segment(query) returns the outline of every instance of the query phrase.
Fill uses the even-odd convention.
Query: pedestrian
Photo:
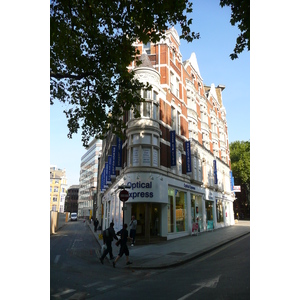
[[[134,215],[132,215],[131,221],[129,225],[130,225],[130,238],[132,239],[132,243],[131,246],[134,246],[135,242],[136,231],[137,225],[137,220],[136,220]]]
[[[114,228],[114,224],[112,221],[110,224],[110,227],[103,232],[103,242],[107,247],[107,249],[105,249],[101,257],[100,258],[101,263],[103,264],[103,261],[107,254],[109,253],[110,259],[111,260],[115,259],[114,258],[112,251],[112,247],[111,244],[113,240],[114,239],[118,240],[118,238],[116,235]]]
[[[123,229],[116,233],[121,236],[120,247],[119,253],[114,262],[113,263],[113,267],[115,268],[116,263],[120,258],[121,257],[122,257],[124,253],[126,257],[126,265],[129,265],[133,263],[129,261],[129,250],[127,246],[127,239],[131,239],[132,238],[128,237],[127,224],[124,224],[124,225]]]
[[[97,226],[98,228],[99,222],[97,218],[96,218],[94,222],[94,232],[98,231],[97,230]]]

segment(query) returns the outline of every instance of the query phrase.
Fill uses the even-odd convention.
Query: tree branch
[[[92,72],[87,72],[80,74],[76,75],[65,73],[67,74],[61,73],[56,73],[50,72],[50,78],[53,77],[51,78],[62,79],[67,78],[79,80],[83,78],[85,78],[93,74]]]

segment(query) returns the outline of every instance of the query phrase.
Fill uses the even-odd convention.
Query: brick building
[[[78,213],[78,205],[79,187],[81,186],[77,185],[73,185],[68,188],[65,203],[65,212],[73,213],[74,212]]]
[[[142,62],[138,67],[134,61],[128,70],[134,69],[138,79],[143,82],[148,82],[153,86],[151,91],[142,90],[141,92],[146,101],[140,104],[140,118],[135,118],[132,111],[124,113],[124,121],[127,125],[126,139],[122,141],[114,135],[109,135],[102,145],[102,154],[100,159],[98,179],[98,207],[103,204],[103,225],[105,229],[113,219],[117,230],[121,228],[124,214],[124,222],[129,223],[132,213],[136,216],[138,223],[137,234],[143,236],[148,241],[155,236],[159,236],[170,239],[191,234],[193,225],[197,225],[199,231],[205,231],[210,229],[234,224],[233,206],[234,196],[232,192],[228,135],[226,112],[222,98],[223,85],[205,85],[200,73],[195,53],[187,60],[183,61],[179,48],[180,42],[177,31],[173,27],[166,32],[166,38],[155,44],[135,43],[141,54],[139,58]],[[130,196],[123,211],[123,202],[118,201],[119,188],[126,184]]]

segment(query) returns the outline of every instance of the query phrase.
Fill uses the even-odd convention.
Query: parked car
[[[77,221],[77,213],[71,213],[71,221]]]

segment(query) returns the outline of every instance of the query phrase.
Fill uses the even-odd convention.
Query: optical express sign
[[[153,198],[153,192],[151,191],[146,191],[146,189],[152,189],[152,182],[146,182],[148,183],[140,182],[141,181],[134,183],[128,182],[127,185],[131,187],[129,188],[133,191],[129,192],[129,198],[131,198],[133,199],[138,197],[143,198]],[[134,191],[136,189],[145,189],[145,191],[138,191],[140,192]]]

